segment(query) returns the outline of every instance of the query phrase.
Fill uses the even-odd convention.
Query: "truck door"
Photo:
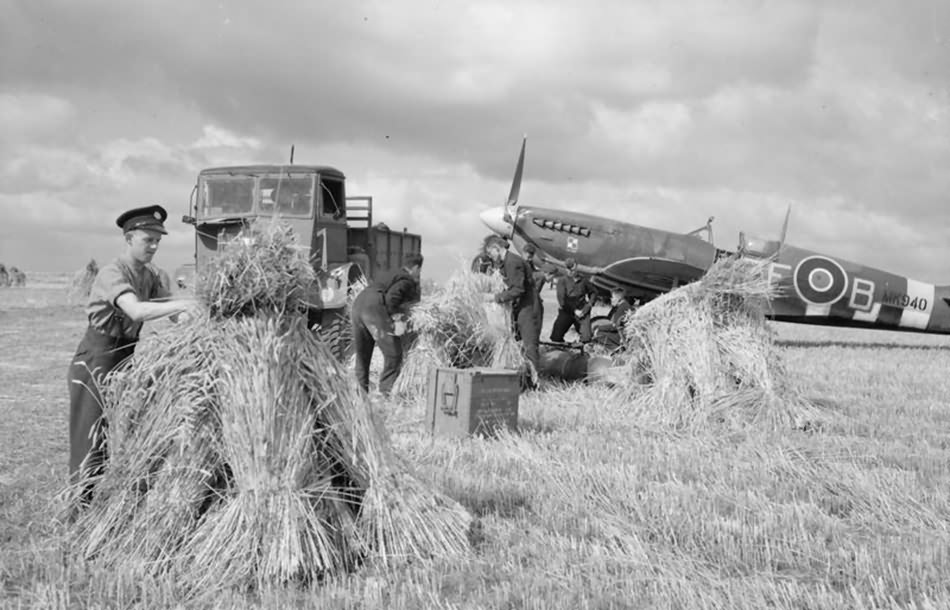
[[[317,179],[318,183],[314,221],[314,228],[311,246],[311,257],[315,267],[326,268],[330,265],[347,262],[347,233],[345,187],[342,177],[318,175]]]

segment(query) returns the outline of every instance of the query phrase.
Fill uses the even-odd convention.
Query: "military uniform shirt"
[[[169,289],[162,281],[160,269],[148,263],[138,273],[125,259],[119,258],[101,267],[94,281],[86,310],[90,326],[102,333],[115,338],[137,339],[143,323],[131,321],[117,305],[116,301],[121,295],[130,292],[134,293],[140,301],[147,301],[171,296]]]
[[[408,313],[408,307],[421,299],[419,282],[406,271],[402,270],[393,278],[384,292],[384,303],[390,316],[400,313]]]
[[[589,297],[593,295],[594,292],[587,280],[580,276],[567,275],[558,279],[556,288],[558,301],[560,309],[571,312],[577,310],[581,310],[581,317],[586,316],[590,311],[593,303]]]
[[[526,307],[533,308],[538,307],[540,295],[535,286],[533,276],[529,271],[524,261],[521,257],[510,252],[506,252],[501,269],[502,276],[505,282],[506,290],[495,294],[495,301],[499,303],[510,302],[514,312]]]

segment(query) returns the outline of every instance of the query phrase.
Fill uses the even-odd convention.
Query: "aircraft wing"
[[[697,280],[704,274],[705,270],[674,260],[652,257],[635,257],[614,262],[601,270],[590,279],[593,283],[607,289],[619,284],[649,293],[665,293],[679,286]]]

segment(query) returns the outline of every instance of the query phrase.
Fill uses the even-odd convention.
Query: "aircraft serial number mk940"
[[[893,305],[905,308],[917,309],[922,311],[927,310],[929,302],[927,298],[921,297],[912,297],[905,293],[897,293],[885,291],[882,298],[882,304]]]

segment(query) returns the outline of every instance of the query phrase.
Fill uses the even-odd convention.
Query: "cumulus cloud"
[[[226,0],[210,7],[180,0],[153,5],[94,1],[77,5],[38,0],[5,6],[0,39],[0,143],[0,206],[19,206],[28,193],[59,198],[95,217],[141,198],[185,202],[197,170],[206,165],[285,161],[291,144],[296,145],[298,162],[330,163],[346,171],[353,195],[359,189],[377,197],[380,219],[418,231],[442,254],[471,248],[446,235],[482,236],[476,211],[504,201],[522,132],[530,136],[523,198],[534,203],[609,215],[668,229],[692,230],[712,214],[731,243],[738,231],[775,232],[787,204],[794,206],[792,236],[804,245],[925,277],[939,275],[943,265],[927,244],[940,243],[950,223],[945,194],[950,192],[950,48],[950,4],[871,1],[859,5],[795,1],[675,2],[608,0],[595,8],[580,0],[458,3],[429,0],[324,4],[304,3],[275,10],[244,1]]]
[[[205,125],[202,129],[202,135],[191,146],[192,149],[210,149],[231,148],[257,150],[261,148],[261,142],[257,138],[249,137],[244,137],[222,128],[212,125]]]
[[[71,129],[71,124],[75,119],[76,109],[70,101],[57,96],[27,92],[0,92],[0,133],[6,143],[12,146],[39,140],[44,141],[51,138],[62,139],[63,131]]]

